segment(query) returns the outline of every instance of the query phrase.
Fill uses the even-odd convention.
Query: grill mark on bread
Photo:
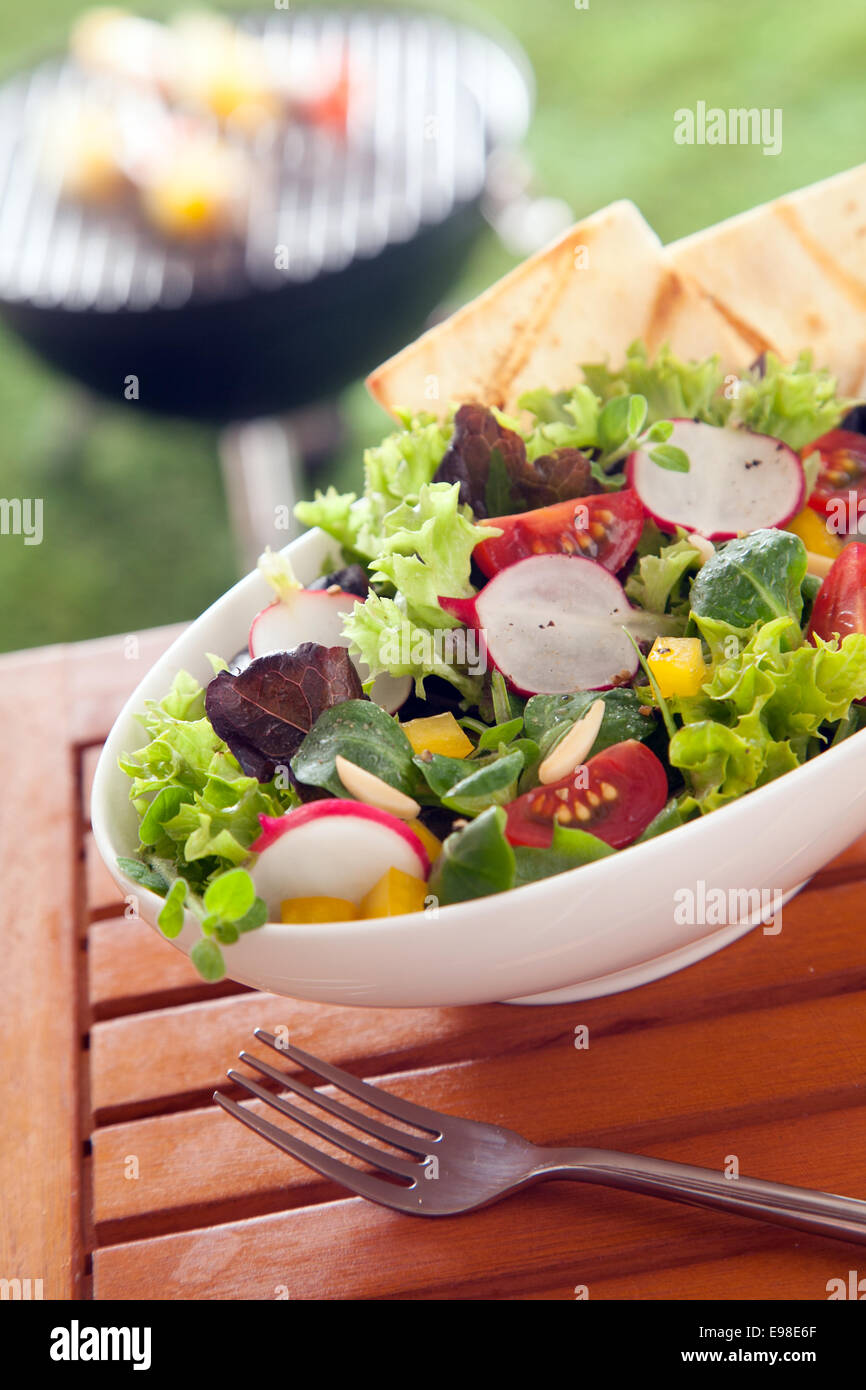
[[[711,293],[705,292],[709,301],[731,328],[745,340],[757,355],[769,350],[783,356],[779,348],[774,345],[770,339],[766,338],[751,324],[747,322]]]
[[[787,203],[778,203],[774,209],[775,214],[799,243],[801,247],[817,266],[826,279],[830,280],[861,311],[866,310],[866,284],[840,266],[821,244],[804,226],[794,207]]]

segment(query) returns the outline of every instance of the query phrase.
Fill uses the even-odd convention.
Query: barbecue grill
[[[145,409],[220,422],[276,415],[333,393],[393,351],[414,333],[453,279],[481,225],[481,203],[490,153],[519,142],[528,124],[532,91],[524,58],[511,43],[437,16],[406,10],[282,13],[241,18],[241,27],[263,37],[289,63],[297,50],[313,63],[340,43],[359,89],[373,99],[351,102],[344,142],[308,125],[275,128],[257,139],[248,217],[242,234],[196,250],[164,241],[126,214],[99,212],[71,203],[45,174],[51,131],[39,117],[56,100],[82,101],[107,79],[82,72],[68,59],[49,59],[0,87],[0,311],[22,338],[50,362],[114,401],[122,400],[126,378],[138,377],[138,400]],[[141,102],[142,94],[131,89],[113,93],[115,102]]]

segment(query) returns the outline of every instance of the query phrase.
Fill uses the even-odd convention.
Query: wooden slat
[[[737,1296],[737,1270],[742,1257],[777,1261],[799,1254],[783,1297],[823,1298],[827,1279],[849,1268],[850,1245],[772,1228],[760,1223],[601,1188],[556,1182],[468,1216],[431,1220],[415,1219],[354,1199],[106,1248],[95,1255],[95,1291],[98,1298],[271,1299],[282,1295],[300,1299],[440,1297],[502,1298],[555,1288],[566,1292],[583,1283],[603,1294],[603,1281],[628,1276],[639,1291],[644,1275],[656,1281],[661,1257],[680,1298],[690,1296],[689,1266],[695,1261],[704,1280],[707,1261],[730,1259],[731,1296]],[[859,1191],[866,1183],[861,1156],[866,1135],[866,1113],[862,1110],[822,1116],[819,1127],[810,1115],[781,1127],[773,1122],[749,1128],[732,1125],[722,1133],[646,1146],[646,1151],[718,1168],[728,1153],[738,1153],[742,1171],[827,1190],[858,1191],[851,1169],[859,1165]]]
[[[227,981],[215,987],[205,983],[183,953],[168,946],[150,926],[137,917],[122,917],[94,922],[88,929],[89,997],[95,1019],[164,1007],[218,995],[244,992],[246,987]]]
[[[458,1010],[362,1010],[285,1000],[269,994],[255,994],[182,1009],[112,1021],[93,1029],[94,1108],[103,1119],[122,1108],[157,1109],[176,1098],[210,1091],[257,1026],[287,1025],[299,1045],[332,1059],[379,1072],[402,1066],[441,1064],[500,1053],[511,1054],[572,1033],[575,1024],[586,1023],[594,1033],[634,1031],[657,1021],[697,1018],[866,985],[866,971],[857,924],[863,893],[857,885],[842,885],[817,896],[804,893],[785,908],[782,931],[777,937],[754,931],[724,951],[675,975],[634,991],[577,1004],[538,1009],[492,1005]],[[134,1069],[127,1064],[132,1054],[141,1060]]]
[[[646,1029],[638,1038],[634,1033],[591,1035],[589,1049],[578,1052],[562,1033],[548,1044],[479,1061],[381,1077],[386,1088],[426,1106],[507,1126],[540,1143],[585,1143],[635,1150],[655,1143],[760,1120],[770,1107],[782,1123],[808,1109],[815,1113],[862,1101],[865,1049],[862,1022],[866,993]],[[114,1222],[159,1213],[189,1225],[188,1212],[198,1207],[257,1198],[259,1210],[287,1202],[322,1198],[323,1189],[305,1167],[271,1150],[211,1107],[107,1127],[93,1134],[95,1221]],[[129,1182],[123,1164],[128,1154],[136,1154],[144,1181]],[[792,1047],[791,1038],[822,1038],[820,1050]],[[749,1038],[747,1069],[744,1064],[744,1038]],[[248,1050],[265,1053],[254,1041]]]
[[[80,1145],[78,1106],[77,965],[75,925],[78,790],[75,764],[69,744],[69,707],[64,658],[51,651],[0,658],[0,728],[3,732],[2,767],[4,793],[0,799],[0,881],[2,892],[3,989],[0,993],[0,1029],[4,1060],[0,1075],[0,1273],[3,1277],[42,1279],[45,1299],[69,1298],[77,1294],[82,1266],[80,1243]]]
[[[85,877],[86,905],[90,916],[104,916],[110,913],[117,913],[123,906],[123,899],[120,891],[115,884],[96,847],[92,834],[88,831],[84,837]]]
[[[585,1280],[579,1294],[593,1301],[624,1300],[659,1301],[734,1301],[803,1300],[820,1301],[829,1297],[829,1281],[842,1278],[848,1285],[849,1268],[859,1265],[854,1246],[831,1249],[829,1242],[822,1242],[819,1251],[809,1237],[801,1244],[786,1243],[783,1248],[741,1253],[725,1258],[637,1272],[593,1281],[585,1294]],[[529,1299],[548,1301],[572,1301],[579,1295],[577,1278],[573,1286],[565,1287],[563,1283],[531,1293]],[[722,1342],[698,1339],[696,1335],[687,1350],[718,1349]],[[786,1342],[780,1341],[775,1348],[779,1351],[790,1350]],[[805,1316],[800,1325],[808,1325],[810,1320]]]
[[[67,685],[69,742],[80,745],[96,743],[105,738],[125,701],[156,660],[183,630],[183,624],[129,634],[122,634],[47,650],[63,652]],[[35,653],[25,653],[24,660],[32,660]]]
[[[829,882],[844,877],[848,878],[861,877],[866,873],[866,835],[858,839],[822,870],[808,887],[821,891]]]
[[[81,811],[83,822],[87,824],[90,818],[90,805],[93,780],[102,745],[96,744],[82,750],[80,755],[81,771]]]

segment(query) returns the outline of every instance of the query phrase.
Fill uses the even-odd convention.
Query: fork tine
[[[345,1120],[361,1131],[386,1143],[425,1158],[429,1156],[430,1144],[421,1138],[390,1126],[312,1088],[245,1051],[241,1051],[239,1059],[285,1087],[332,1114]]]
[[[417,1163],[385,1152],[356,1139],[344,1131],[334,1127],[317,1115],[296,1106],[267,1090],[256,1082],[233,1069],[227,1071],[228,1078],[279,1111],[335,1145],[378,1168],[397,1176],[415,1179],[422,1170]]]
[[[344,1070],[326,1062],[292,1045],[279,1043],[275,1036],[257,1027],[254,1031],[256,1037],[270,1046],[282,1056],[286,1056],[308,1070],[358,1098],[374,1108],[437,1136],[442,1134],[441,1121],[443,1117],[435,1111],[410,1103],[379,1088],[356,1078]]]
[[[357,1169],[320,1151],[280,1129],[262,1117],[246,1109],[218,1091],[212,1097],[225,1111],[262,1137],[324,1177],[328,1178],[358,1195],[381,1205],[403,1210],[413,1210],[412,1202],[405,1200],[411,1189],[389,1183]]]

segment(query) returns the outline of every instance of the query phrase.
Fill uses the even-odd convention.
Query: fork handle
[[[547,1152],[537,1171],[538,1179],[570,1179],[653,1195],[674,1201],[730,1212],[781,1225],[866,1244],[866,1201],[747,1177],[727,1178],[720,1172],[652,1157],[595,1149],[560,1149]]]

